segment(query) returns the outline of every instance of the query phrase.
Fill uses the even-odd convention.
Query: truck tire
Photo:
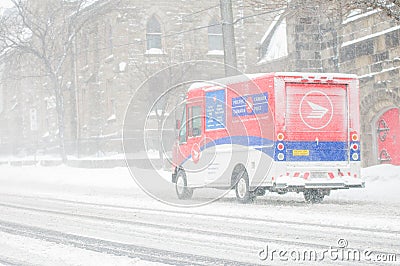
[[[240,172],[237,173],[235,188],[236,197],[239,202],[242,203],[248,203],[253,201],[255,197],[254,192],[253,194],[250,190],[248,175],[248,174],[245,168],[243,167]]]
[[[175,187],[178,198],[183,200],[192,198],[193,193],[193,189],[187,187],[187,181],[185,172],[182,170],[178,170],[176,177]]]
[[[308,203],[316,204],[318,203],[322,203],[323,200],[325,195],[323,192],[317,189],[308,189],[303,192],[305,200]]]

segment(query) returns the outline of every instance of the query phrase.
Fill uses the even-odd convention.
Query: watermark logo
[[[258,251],[258,256],[260,260],[266,262],[271,261],[300,262],[314,262],[333,261],[340,262],[338,261],[355,262],[398,262],[398,254],[392,253],[373,251],[369,249],[362,249],[350,248],[347,239],[339,239],[336,246],[331,246],[327,248],[317,249],[311,249],[305,248],[291,249],[273,248],[272,246],[268,245]]]

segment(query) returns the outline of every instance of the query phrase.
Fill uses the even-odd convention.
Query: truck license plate
[[[326,178],[326,173],[324,172],[312,172],[311,174],[311,178]]]

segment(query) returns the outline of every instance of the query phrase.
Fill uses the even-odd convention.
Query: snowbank
[[[386,165],[379,165],[366,168],[362,169],[361,176],[365,179],[366,183],[366,187],[363,189],[356,189],[340,191],[334,191],[330,198],[342,199],[346,199],[366,201],[385,201],[400,202],[400,166],[397,166],[385,164]]]
[[[124,167],[119,167],[108,169],[92,169],[76,168],[64,166],[45,167],[39,166],[34,166],[16,167],[4,165],[0,167],[1,174],[0,177],[0,191],[12,193],[14,191],[5,191],[2,189],[13,190],[29,194],[33,194],[45,192],[60,196],[62,195],[66,196],[73,192],[86,191],[92,192],[104,191],[107,196],[113,197],[116,192],[121,196],[121,194],[130,195],[134,194],[144,196],[145,194],[137,185],[134,180],[130,175],[128,169]],[[385,202],[389,201],[398,203],[400,200],[400,166],[386,165],[380,165],[362,169],[362,176],[366,182],[366,187],[362,189],[354,189],[333,191],[327,200],[343,200],[370,201]],[[142,169],[142,175],[153,175],[154,171]],[[169,181],[170,173],[164,171],[159,173]],[[284,197],[288,197],[295,194],[289,194]]]

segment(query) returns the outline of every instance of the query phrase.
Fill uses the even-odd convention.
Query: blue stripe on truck
[[[200,147],[200,151],[201,151],[214,146],[228,144],[233,144],[251,147],[264,153],[278,161],[277,155],[280,153],[284,153],[284,161],[348,161],[349,148],[347,142],[318,142],[314,141],[310,142],[304,141],[282,141],[284,148],[281,152],[277,148],[277,144],[280,142],[274,142],[271,140],[254,136],[232,136],[218,139],[210,142]],[[354,153],[359,153],[361,152],[350,150],[350,156]],[[189,155],[182,163],[190,159],[192,155]]]
[[[310,142],[301,141],[295,142],[289,141],[284,142],[286,155],[286,161],[348,161],[348,150],[349,148],[347,142],[318,142],[314,141]]]

